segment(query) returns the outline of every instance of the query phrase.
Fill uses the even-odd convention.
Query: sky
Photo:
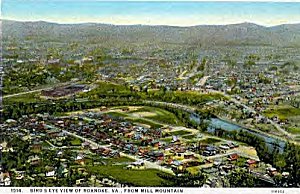
[[[140,1],[110,1],[88,0],[2,0],[2,11],[1,18],[5,19],[23,21],[44,21],[60,23],[84,23],[88,22],[99,23],[104,23],[122,25],[142,24],[143,25],[160,25],[183,26],[206,25],[220,25],[247,22],[255,23],[260,25],[269,26],[290,23],[300,23],[300,2],[207,2],[200,2],[174,1],[160,2],[156,1],[152,2]]]

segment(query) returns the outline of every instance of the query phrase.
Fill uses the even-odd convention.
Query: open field
[[[154,117],[158,115],[156,113],[148,112],[135,112],[137,113],[133,113],[131,114],[137,117]]]
[[[133,115],[150,119],[155,120],[155,121],[167,124],[176,125],[182,125],[181,121],[172,113],[166,110],[159,108],[153,107],[149,107],[145,106],[133,111],[130,111]]]
[[[252,147],[246,146],[242,146],[240,145],[239,147],[235,148],[233,148],[239,152],[243,153],[249,156],[256,157],[257,157],[257,153],[255,149]]]
[[[187,135],[190,135],[191,133],[192,132],[182,130],[178,130],[176,131],[168,132],[172,135],[179,136]]]
[[[34,92],[32,93],[24,94],[16,96],[9,98],[5,98],[4,104],[12,103],[16,102],[29,103],[40,102],[45,101],[44,99],[40,98],[40,92]]]
[[[82,141],[82,140],[78,138],[75,138],[70,142],[72,146],[77,146],[81,145]]]
[[[111,177],[121,182],[132,184],[135,186],[160,186],[166,180],[164,180],[157,175],[157,173],[163,173],[158,170],[152,169],[143,169],[139,170],[127,169],[125,168],[127,164],[128,163],[132,162],[135,160],[125,157],[117,157],[119,158],[100,159],[103,163],[99,165],[93,165],[89,164],[85,167],[87,171],[93,174],[99,175],[101,177]],[[94,160],[97,161],[99,160]]]
[[[300,127],[291,127],[287,129],[287,131],[293,134],[300,134]]]
[[[189,134],[187,135],[183,135],[182,137],[186,139],[193,139],[197,137],[193,134]]]
[[[268,109],[269,110],[265,111],[265,115],[269,117],[270,118],[275,117],[273,116],[278,116],[279,118],[280,119],[285,120],[283,119],[288,119],[292,117],[300,116],[300,110],[299,108],[295,108],[291,106],[286,105],[284,106],[277,106],[276,108]]]
[[[205,138],[207,139],[200,140],[199,143],[208,144],[212,144],[216,143],[221,142],[221,140],[214,138]]]
[[[132,184],[136,186],[160,186],[164,180],[159,177],[158,177],[157,173],[159,172],[162,173],[158,170],[151,169],[141,170],[132,170],[124,169],[125,165],[101,165],[97,166],[87,166],[87,168],[89,172],[105,176],[106,177],[112,177],[122,182],[126,182]]]
[[[130,121],[134,123],[137,123],[144,124],[148,125],[153,128],[160,128],[164,126],[161,124],[159,124],[155,122],[149,121],[151,120],[146,120],[142,118],[134,118],[126,117],[126,120]]]

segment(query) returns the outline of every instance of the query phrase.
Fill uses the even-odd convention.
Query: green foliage
[[[201,187],[206,181],[207,180],[207,176],[201,172],[198,173],[194,175],[190,173],[186,172],[185,173],[175,176],[170,175],[166,174],[159,173],[158,176],[168,181],[169,183],[170,184],[166,186],[173,187]]]
[[[251,54],[245,57],[246,60],[256,61],[259,61],[260,59],[260,57],[259,56],[254,54]]]
[[[272,110],[268,110],[264,112],[264,114],[271,118],[275,116],[277,116],[281,119],[283,119],[281,120],[287,119],[291,117],[298,116],[300,115],[300,110],[299,108],[289,107],[283,107],[281,108],[277,108]]]
[[[158,176],[159,171],[157,170],[152,169],[140,170],[136,170],[124,169],[125,165],[99,165],[97,166],[87,166],[88,171],[99,176],[106,177],[112,177],[121,183],[126,184],[133,186],[163,186],[168,182]]]
[[[260,73],[258,77],[258,79],[259,83],[270,84],[271,83],[271,79],[266,77],[263,73]]]
[[[230,173],[227,177],[230,184],[230,187],[254,187],[255,185],[256,178],[245,169],[239,168],[236,169]]]
[[[256,64],[255,61],[251,60],[248,60],[244,61],[244,66],[248,68],[255,65]]]
[[[191,134],[191,132],[182,130],[178,130],[176,131],[169,132],[171,133],[169,134],[177,136],[180,135],[178,136],[187,135]]]
[[[200,140],[199,143],[208,144],[212,144],[220,142],[221,140],[214,138],[205,138],[207,139]]]
[[[59,64],[46,64],[48,65],[37,63],[25,63],[18,66],[10,66],[5,69],[7,75],[4,81],[3,86],[4,84],[3,94],[11,94],[29,90],[38,87],[50,84],[55,84],[59,82],[65,82],[69,81],[74,78],[78,78],[82,80],[90,81],[94,80],[97,76],[97,71],[99,67],[93,64],[87,63],[83,65],[76,65],[72,64],[67,66]]]

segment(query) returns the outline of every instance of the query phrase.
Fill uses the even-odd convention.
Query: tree
[[[166,174],[158,173],[158,176],[162,178],[166,181],[168,185],[166,186],[175,187],[201,187],[205,183],[207,179],[207,175],[206,175],[200,171],[200,172],[195,175],[185,171],[185,172],[181,174],[177,174],[176,176]]]
[[[229,183],[231,187],[253,187],[255,186],[255,182],[256,178],[249,172],[245,169],[239,168],[233,171],[227,176]]]

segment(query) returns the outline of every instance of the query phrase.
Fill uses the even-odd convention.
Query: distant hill
[[[208,46],[213,45],[256,45],[285,46],[300,46],[300,24],[289,24],[270,27],[266,27],[250,23],[246,23],[226,25],[204,25],[189,27],[161,26],[131,25],[115,25],[90,23],[76,24],[60,24],[44,22],[22,22],[2,20],[3,39],[15,38],[23,40],[33,39],[36,41],[56,41],[60,42],[77,41],[82,41],[87,43],[92,43],[105,42],[112,45],[117,44],[178,44],[204,45]]]

